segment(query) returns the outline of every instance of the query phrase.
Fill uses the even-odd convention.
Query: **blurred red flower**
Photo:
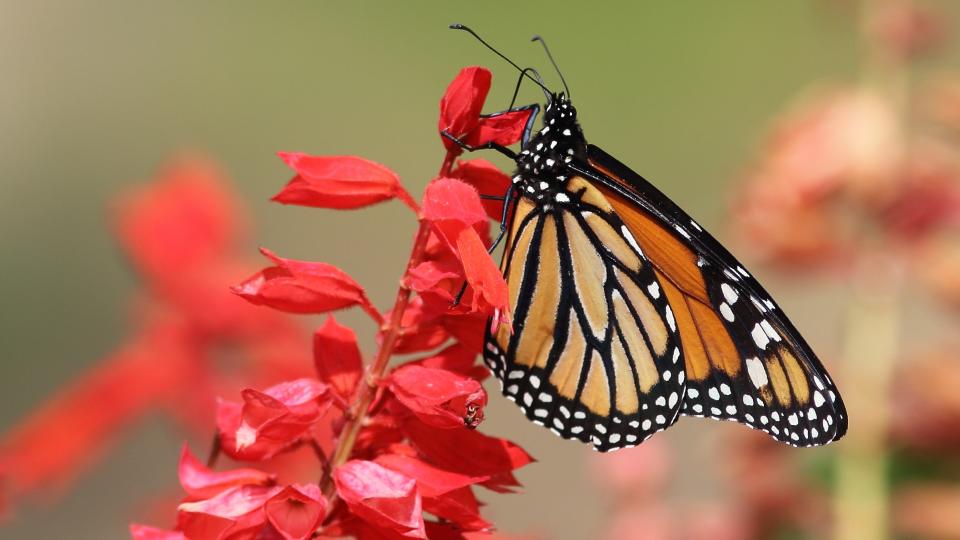
[[[230,294],[225,285],[250,269],[241,253],[246,219],[217,169],[202,159],[183,159],[165,168],[152,183],[134,189],[119,199],[114,212],[114,229],[131,265],[143,280],[143,290],[135,297],[134,326],[129,339],[4,434],[0,446],[0,475],[14,500],[30,493],[48,492],[53,488],[62,488],[107,451],[124,430],[152,410],[163,409],[192,428],[211,429],[211,418],[196,411],[213,411],[215,395],[249,385],[268,384],[307,373],[302,345],[306,337],[303,328],[281,314],[251,307]],[[221,352],[228,345],[239,352],[228,374],[215,366],[222,365]]]
[[[232,289],[251,303],[291,313],[323,313],[355,306],[365,310],[379,327],[377,353],[366,367],[354,332],[331,317],[313,334],[314,377],[295,378],[260,390],[248,387],[241,392],[243,402],[221,400],[217,416],[219,451],[236,460],[254,461],[272,467],[274,458],[306,444],[313,449],[323,475],[317,484],[277,484],[277,476],[247,468],[213,473],[184,450],[179,472],[187,498],[178,506],[175,533],[135,526],[133,535],[183,535],[192,539],[296,539],[351,535],[361,538],[462,538],[465,531],[489,531],[493,526],[479,515],[481,505],[472,488],[478,484],[503,493],[518,485],[511,472],[533,460],[514,443],[472,431],[482,422],[487,395],[479,381],[489,373],[476,364],[486,318],[509,321],[506,285],[487,251],[489,219],[475,189],[452,175],[491,185],[502,180],[484,164],[454,169],[455,150],[446,152],[440,176],[428,185],[421,209],[404,190],[397,175],[385,167],[360,158],[280,154],[298,174],[275,199],[280,202],[335,209],[354,209],[397,197],[417,212],[419,228],[393,309],[382,315],[367,298],[363,288],[345,272],[325,263],[288,260],[262,250],[273,263]],[[505,145],[515,142],[529,113],[500,116],[495,120],[478,117],[489,83],[489,71],[473,69],[463,72],[443,100],[441,126],[449,125],[472,142],[487,137]],[[429,353],[387,373],[390,357],[409,351]],[[425,512],[441,521],[425,520]]]

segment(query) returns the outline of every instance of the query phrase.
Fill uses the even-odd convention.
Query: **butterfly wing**
[[[766,291],[724,247],[654,186],[598,148],[590,144],[588,163],[572,163],[571,168],[589,181],[609,203],[637,241],[667,299],[679,331],[686,374],[682,414],[737,421],[763,431],[780,441],[797,446],[816,446],[836,440],[847,431],[847,415],[839,393],[817,357]]]
[[[513,331],[506,327],[487,332],[484,356],[487,364],[500,380],[504,396],[518,403],[530,420],[553,430],[559,436],[592,443],[597,450],[605,451],[636,444],[674,423],[680,413],[686,374],[680,361],[679,334],[653,266],[644,257],[624,225],[603,196],[586,182],[580,181],[580,191],[564,204],[545,204],[521,197],[515,209],[502,267],[509,286],[514,315]]]

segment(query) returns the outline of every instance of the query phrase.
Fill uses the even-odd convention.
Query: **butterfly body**
[[[542,129],[523,142],[508,200],[516,201],[507,224],[509,234],[501,268],[509,286],[515,327],[488,331],[483,358],[501,382],[504,395],[518,404],[530,420],[565,438],[582,440],[602,451],[635,446],[686,415],[738,421],[794,446],[822,445],[844,435],[847,416],[836,389],[810,348],[760,285],[729,252],[672,201],[639,175],[586,141],[571,102],[561,93],[546,105]]]

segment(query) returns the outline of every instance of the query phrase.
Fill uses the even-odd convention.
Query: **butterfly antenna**
[[[564,77],[552,55],[544,39],[540,35],[536,35],[532,37],[531,41],[539,41],[542,45],[549,59],[559,76],[561,80],[565,90],[568,99],[570,99],[571,95],[568,87]]]
[[[506,61],[521,73],[521,75],[526,77],[542,88],[549,98],[552,94],[548,88],[543,83],[532,76],[525,70],[521,68],[507,57],[501,53],[484,40],[475,32],[470,28],[461,24],[456,23],[449,26],[450,29],[461,30],[468,32],[482,44],[497,55]]]
[[[535,68],[528,67],[523,70],[520,77],[518,79],[508,110],[513,109],[520,89],[521,84],[528,73],[532,73],[543,87],[542,78]],[[551,95],[545,91],[545,94],[548,101],[552,99]]]

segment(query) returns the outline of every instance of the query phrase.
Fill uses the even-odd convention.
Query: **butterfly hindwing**
[[[539,205],[521,197],[514,213],[503,270],[508,282],[515,319],[513,333],[506,326],[487,334],[485,360],[502,382],[504,395],[518,403],[531,421],[544,425],[563,437],[589,442],[602,451],[634,445],[675,422],[680,412],[686,377],[679,348],[679,335],[657,275],[613,209],[590,184],[580,181],[571,192],[571,200],[559,205]]]

